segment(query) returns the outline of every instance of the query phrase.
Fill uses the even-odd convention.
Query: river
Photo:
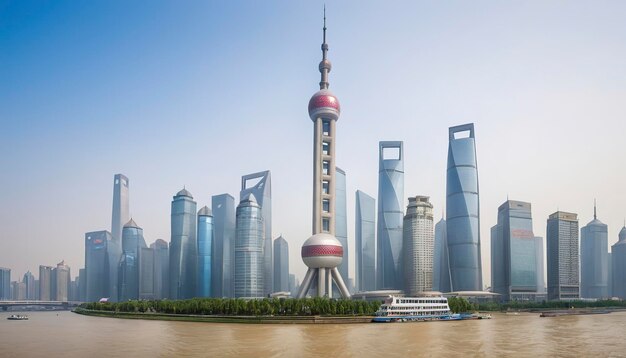
[[[66,311],[54,312],[26,312],[31,318],[27,321],[9,321],[4,318],[13,312],[0,312],[0,357],[169,357],[190,356],[213,357],[233,356],[240,357],[370,357],[378,356],[407,357],[421,356],[536,357],[572,356],[617,357],[626,356],[626,312],[595,315],[540,318],[538,314],[522,313],[518,315],[495,314],[491,320],[381,324],[313,325],[285,325],[225,324],[135,320],[83,316]]]

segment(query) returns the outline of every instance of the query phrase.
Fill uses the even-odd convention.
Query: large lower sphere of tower
[[[304,242],[301,251],[301,255],[304,262],[309,268],[335,268],[341,264],[343,255],[343,248],[341,244],[333,235],[325,233],[320,233],[312,236]]]
[[[318,118],[325,118],[333,120],[338,120],[340,113],[340,105],[336,96],[328,89],[322,89],[314,94],[309,101],[308,110],[310,118],[314,121]]]

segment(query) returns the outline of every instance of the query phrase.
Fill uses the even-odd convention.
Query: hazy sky
[[[313,125],[307,114],[308,100],[318,87],[323,2],[89,1],[0,1],[0,265],[12,268],[12,279],[65,259],[75,276],[84,263],[84,232],[110,228],[113,175],[122,172],[130,178],[131,213],[150,243],[160,238],[170,241],[170,200],[185,185],[200,206],[210,205],[210,196],[227,192],[238,199],[241,175],[268,169],[272,171],[274,238],[282,233],[289,243],[291,271],[302,279],[306,268],[299,257],[301,243],[310,236]],[[448,126],[475,122],[480,186],[483,274],[485,285],[490,283],[489,228],[496,223],[497,207],[508,198],[532,202],[535,235],[544,236],[547,216],[558,209],[579,213],[581,227],[593,218],[593,199],[597,197],[599,219],[609,225],[609,246],[615,242],[626,215],[626,145],[626,1],[496,1],[397,2],[327,1],[329,56],[333,66],[329,81],[343,108],[337,127],[337,164],[347,172],[350,273],[354,272],[354,192],[358,189],[377,196],[378,140],[403,140],[405,148],[405,196],[430,195],[438,221],[444,208]]]

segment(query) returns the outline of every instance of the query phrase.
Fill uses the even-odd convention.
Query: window
[[[330,143],[325,141],[323,142],[322,143],[322,151],[324,155],[330,155]]]
[[[330,135],[330,121],[328,120],[323,120],[322,125],[323,135],[328,136]]]
[[[325,181],[327,180],[323,181],[322,182],[322,190],[323,194],[329,194],[329,181]]]
[[[330,163],[327,161],[323,161],[323,175],[329,175],[329,171]]]
[[[323,218],[322,221],[322,228],[323,232],[329,232],[329,219],[327,218]]]
[[[330,210],[330,200],[328,199],[323,199],[322,202],[322,206],[323,212],[324,212],[328,213]]]

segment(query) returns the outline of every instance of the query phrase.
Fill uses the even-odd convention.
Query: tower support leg
[[[318,268],[318,289],[317,296],[320,297],[324,297],[325,295],[325,290],[326,286],[325,282],[326,276],[326,269],[324,268]]]
[[[332,269],[332,275],[338,287],[343,298],[349,299],[351,296],[341,277],[341,276],[337,268],[336,267]]]
[[[315,269],[309,268],[302,283],[301,283],[298,294],[297,293],[297,298],[304,298],[309,290],[315,273]]]

